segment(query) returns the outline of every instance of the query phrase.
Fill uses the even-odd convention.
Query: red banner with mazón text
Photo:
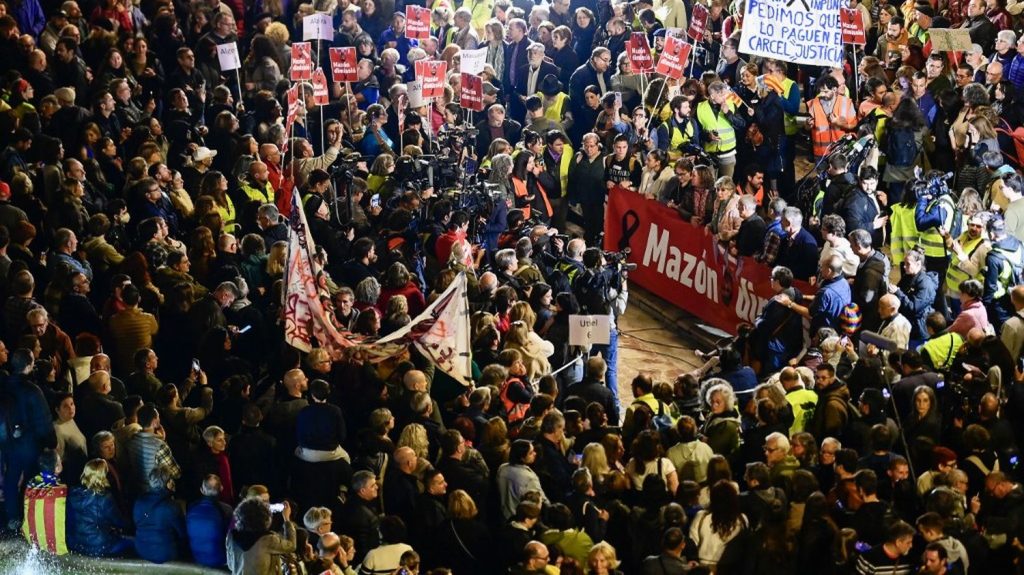
[[[631,251],[628,261],[637,264],[637,268],[629,273],[629,280],[716,328],[735,335],[740,323],[753,323],[766,301],[774,295],[770,286],[770,267],[747,257],[733,257],[704,227],[697,227],[681,219],[676,210],[654,200],[648,200],[633,192],[618,187],[610,190],[605,220],[604,250],[616,251],[628,247]],[[808,285],[800,284],[802,293],[814,293]]]

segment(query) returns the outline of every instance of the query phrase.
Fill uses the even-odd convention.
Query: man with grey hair
[[[732,239],[730,250],[733,255],[744,256],[752,256],[761,252],[764,243],[766,226],[763,219],[757,212],[757,203],[754,196],[744,194],[739,199],[738,207],[741,220],[741,224],[736,236]]]
[[[480,43],[480,38],[476,31],[472,25],[472,13],[470,9],[465,6],[456,10],[453,20],[456,29],[452,37],[451,43],[457,45],[463,50],[473,50],[477,48]]]
[[[506,117],[506,108],[500,104],[493,104],[486,110],[486,118],[476,124],[479,134],[477,144],[477,152],[480,157],[486,156],[491,143],[497,138],[501,138],[511,143],[516,143],[521,139],[522,127],[520,122]]]
[[[891,268],[891,264],[885,254],[873,248],[872,234],[864,229],[858,229],[850,232],[848,236],[852,251],[858,258],[859,262],[852,286],[852,297],[854,302],[858,304],[862,314],[862,324],[865,329],[875,331],[879,328],[881,320],[878,310],[878,302],[880,297],[887,293],[888,278]]]
[[[789,268],[796,279],[807,281],[817,275],[818,251],[817,242],[811,233],[802,226],[803,216],[799,208],[790,206],[784,209],[782,214],[781,229],[784,235],[780,243],[775,263]]]
[[[507,248],[496,252],[494,258],[494,270],[498,278],[502,285],[508,285],[514,288],[518,293],[523,294],[522,286],[515,274],[518,270],[518,260],[515,249]]]
[[[520,122],[525,122],[526,109],[525,104],[527,97],[537,94],[542,80],[549,74],[559,75],[559,69],[553,64],[545,61],[545,46],[537,41],[527,46],[527,64],[517,71],[517,77],[519,81],[513,88],[514,95],[510,99],[510,116]]]
[[[379,488],[376,476],[371,471],[363,470],[354,473],[347,502],[339,516],[342,520],[342,531],[353,538],[356,550],[355,562],[360,563],[368,551],[382,544],[379,531],[380,515],[377,505]]]
[[[207,567],[218,568],[226,564],[226,548],[223,543],[231,522],[232,510],[231,506],[218,500],[224,487],[220,478],[217,474],[208,474],[203,479],[200,487],[201,499],[190,506],[187,511],[186,520],[188,526],[189,544],[195,562]]]
[[[735,105],[729,101],[730,89],[724,82],[716,81],[708,86],[708,99],[697,106],[695,116],[702,133],[707,135],[704,144],[704,150],[716,158],[719,165],[718,175],[733,177],[736,163],[737,133],[746,126],[745,120],[736,112]]]
[[[272,203],[265,203],[258,208],[257,213],[257,224],[266,247],[268,248],[280,241],[288,242],[288,227],[282,220],[280,213],[276,205]]]

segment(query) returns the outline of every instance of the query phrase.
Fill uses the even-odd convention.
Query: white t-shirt
[[[660,468],[661,476],[667,487],[669,476],[677,471],[671,460],[663,456],[662,458],[647,462],[641,473],[635,468],[637,462],[636,458],[631,460],[628,467],[628,474],[635,490],[642,490],[644,479],[651,474],[657,474],[660,460]]]

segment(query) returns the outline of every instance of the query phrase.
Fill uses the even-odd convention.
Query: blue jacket
[[[166,489],[159,489],[142,495],[136,500],[133,511],[133,517],[136,528],[136,550],[141,558],[154,563],[162,563],[177,560],[181,557],[180,551],[187,537],[183,514]]]
[[[815,334],[821,327],[829,327],[838,329],[839,323],[839,317],[844,307],[852,301],[850,285],[844,277],[837,277],[822,284],[810,308],[811,317],[810,334]]]
[[[929,272],[923,270],[914,276],[904,275],[898,284],[896,295],[900,302],[900,313],[906,317],[911,323],[911,340],[920,341],[928,339],[925,320],[932,311],[938,282]]]
[[[127,523],[121,515],[113,495],[108,491],[98,493],[80,486],[71,489],[68,498],[66,524],[67,544],[73,552],[91,556],[110,556],[122,537],[117,531],[127,528]]]
[[[204,497],[189,508],[186,518],[187,529],[190,547],[193,559],[196,563],[209,567],[218,568],[226,565],[226,547],[225,543],[229,522],[230,515],[225,516],[224,505],[215,498]],[[226,512],[230,514],[230,507]]]
[[[1017,91],[1024,90],[1024,56],[1017,54],[1011,62],[1008,70],[1004,75],[1011,83]]]
[[[796,279],[806,280],[817,275],[819,249],[816,240],[806,228],[801,228],[795,237],[791,238],[783,237],[779,250],[776,263],[790,269]]]

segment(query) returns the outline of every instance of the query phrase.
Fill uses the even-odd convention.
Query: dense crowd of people
[[[432,2],[430,36],[408,39],[405,3],[388,0],[288,2],[225,0],[0,0],[0,443],[5,534],[56,529],[25,514],[27,497],[68,485],[62,531],[73,554],[193,563],[238,574],[306,573],[731,574],[955,574],[1024,572],[1024,496],[1018,459],[1024,439],[1024,175],[1024,38],[1020,3],[1001,0],[850,1],[865,23],[867,43],[831,70],[740,54],[745,2],[710,1],[706,25],[679,80],[636,69],[626,45],[634,33],[644,34],[656,61],[668,35],[685,34],[696,1],[478,0]],[[755,321],[671,382],[642,373],[619,391],[617,319],[628,309],[630,279],[620,256],[602,251],[606,199],[612,190],[667,204],[730,254],[771,266],[771,297]],[[371,362],[365,350],[419,315],[464,273],[471,318],[473,382],[458,381],[413,347]],[[324,340],[303,353],[284,342],[290,235],[300,221],[304,214],[327,321],[355,344],[340,351]],[[303,39],[302,18],[318,11],[333,17],[334,41],[313,42],[314,67],[331,70],[329,45],[356,48],[356,82],[330,82],[325,106],[310,82],[290,82],[291,44]],[[460,52],[485,48],[480,113],[461,103]],[[611,342],[583,348],[569,344],[569,315],[607,315]],[[425,102],[408,87],[421,60],[445,60],[448,73],[441,95]],[[966,28],[973,45],[964,53],[935,51],[929,30]],[[235,42],[242,68],[222,70],[217,46]],[[805,154],[817,168],[798,183],[796,165]]]

